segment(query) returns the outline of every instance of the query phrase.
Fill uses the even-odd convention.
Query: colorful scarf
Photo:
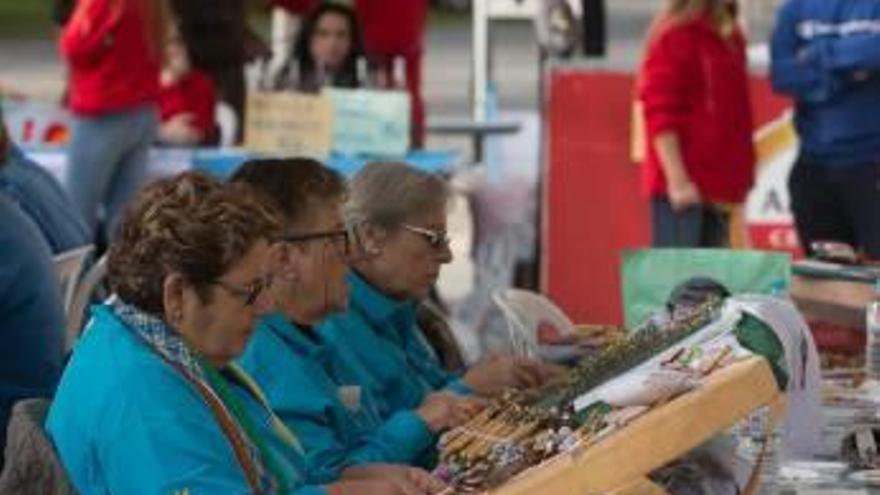
[[[228,382],[235,382],[250,393],[268,410],[266,399],[257,386],[244,371],[234,365],[230,365],[220,370],[205,361],[189,348],[181,336],[161,319],[122,302],[117,298],[113,298],[112,307],[115,316],[152,350],[196,387],[211,408],[231,444],[244,471],[246,478],[254,493],[274,493],[291,487],[292,481],[280,465],[282,462],[266,443],[257,427],[258,421],[252,418]],[[269,411],[273,428],[286,442],[295,448],[301,449],[294,435]]]

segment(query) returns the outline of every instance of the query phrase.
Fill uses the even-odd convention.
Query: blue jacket
[[[0,466],[5,445],[6,428],[13,403],[20,399],[34,397],[51,397],[61,373],[64,350],[64,327],[65,321],[57,277],[49,249],[37,228],[9,199],[0,193],[0,337],[3,341],[0,345]]]
[[[385,421],[379,417],[375,402],[366,391],[358,387],[355,377],[363,372],[339,361],[331,349],[316,332],[310,336],[289,322],[280,313],[264,317],[251,339],[247,350],[239,362],[264,390],[274,411],[299,438],[306,452],[308,480],[313,483],[326,483],[337,479],[346,466],[377,463],[417,464],[429,455],[436,438],[421,418],[410,411],[399,411]]]
[[[98,307],[65,372],[50,410],[46,426],[61,459],[77,490],[82,494],[163,495],[186,493],[190,495],[245,494],[250,491],[234,453],[209,407],[190,383],[144,344],[106,307]],[[282,467],[292,479],[303,479],[303,458],[270,429],[268,415],[255,399],[230,382],[248,409],[254,414],[264,416],[265,437],[270,448],[281,450],[288,465]],[[320,487],[303,486],[289,493],[297,495],[322,495],[326,492]]]
[[[376,399],[380,414],[386,419],[396,411],[413,409],[419,406],[427,394],[443,388],[461,394],[470,394],[471,390],[457,375],[446,371],[429,347],[416,323],[416,306],[411,302],[402,302],[389,298],[374,288],[357,274],[351,273],[348,280],[351,290],[348,311],[327,318],[318,330],[335,348],[344,362],[354,363],[366,371],[358,379],[359,384]]]
[[[11,145],[6,162],[0,166],[0,190],[14,200],[39,228],[55,255],[68,250],[92,243],[89,231],[78,208],[54,178],[44,169],[29,159],[16,147]]]
[[[794,98],[796,107],[795,123],[801,140],[802,151],[807,161],[834,166],[864,164],[880,161],[880,93],[880,3],[875,0],[788,0],[779,11],[771,46],[771,76],[775,89]]]

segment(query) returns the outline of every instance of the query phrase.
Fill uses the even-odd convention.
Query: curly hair
[[[174,177],[157,181],[143,190],[125,212],[117,237],[110,249],[108,263],[108,278],[112,289],[122,300],[146,312],[161,315],[163,311],[163,281],[169,273],[179,273],[192,285],[203,300],[208,300],[208,286],[224,274],[249,251],[257,240],[273,238],[277,234],[279,223],[277,215],[272,208],[245,191],[224,185],[209,176],[198,173],[185,173]]]

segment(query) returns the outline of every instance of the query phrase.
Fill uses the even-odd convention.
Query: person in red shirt
[[[406,79],[405,84],[411,96],[412,104],[411,146],[419,149],[424,145],[425,129],[425,110],[421,87],[421,73],[428,4],[428,0],[356,0],[355,5],[361,27],[366,52],[371,64],[391,86],[403,83],[394,79],[394,67],[395,59],[401,59],[405,66]]]
[[[668,0],[649,32],[646,56],[637,83],[637,91],[644,110],[647,151],[642,173],[644,189],[651,199],[654,246],[708,247],[728,245],[729,206],[743,202],[753,183],[755,155],[752,139],[752,117],[749,98],[744,38],[736,23],[734,10],[727,0]]]
[[[219,137],[215,114],[216,96],[214,84],[207,74],[192,67],[186,45],[179,35],[173,35],[166,46],[166,63],[161,76],[161,89],[159,102],[161,123],[158,140],[163,144],[179,146],[215,145]]]
[[[94,235],[98,222],[98,212],[104,210],[108,235],[124,205],[140,184],[146,170],[149,148],[155,137],[158,123],[156,105],[159,93],[159,74],[170,15],[165,0],[79,0],[60,36],[60,52],[68,66],[70,75],[68,105],[74,115],[68,165],[64,182]]]

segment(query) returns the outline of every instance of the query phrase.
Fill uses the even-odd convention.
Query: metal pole
[[[489,43],[488,36],[488,0],[472,0],[472,7],[472,99],[472,115],[475,122],[486,122],[486,93],[488,78]]]

